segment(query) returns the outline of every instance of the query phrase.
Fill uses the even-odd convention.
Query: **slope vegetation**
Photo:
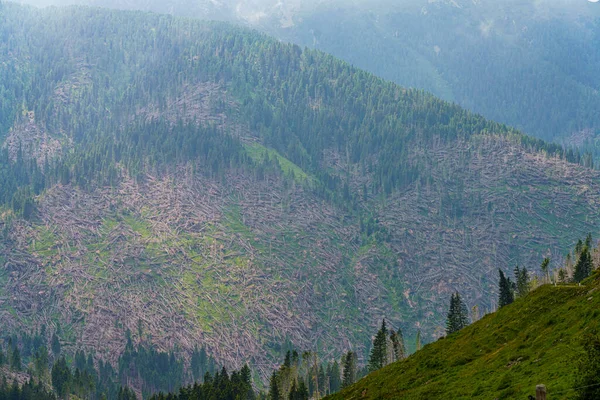
[[[524,398],[535,393],[535,386],[542,383],[547,386],[549,398],[571,398],[578,362],[583,351],[582,342],[585,335],[599,332],[598,320],[600,301],[600,281],[596,275],[595,280],[587,285],[579,286],[542,286],[524,298],[485,317],[457,333],[428,345],[407,359],[388,366],[368,376],[354,385],[327,399],[465,399],[469,398],[486,399],[507,399]]]

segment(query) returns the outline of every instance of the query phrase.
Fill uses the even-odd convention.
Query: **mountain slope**
[[[316,51],[304,50],[234,26],[142,13],[80,8],[38,10],[11,4],[0,5],[0,125],[5,142],[0,157],[2,300],[0,318],[7,329],[30,329],[42,324],[61,329],[65,348],[85,348],[114,361],[125,346],[125,330],[164,349],[178,348],[185,354],[197,344],[206,344],[217,361],[238,368],[248,360],[266,376],[287,347],[318,348],[327,358],[353,347],[364,357],[373,329],[384,316],[411,336],[421,328],[427,341],[439,336],[449,294],[459,289],[472,307],[493,308],[497,268],[512,269],[515,264],[536,266],[544,254],[556,260],[580,237],[597,229],[599,196],[598,173],[569,162],[574,155],[417,91],[403,89]]]
[[[524,298],[485,317],[457,333],[426,346],[406,360],[392,364],[368,376],[349,388],[327,399],[389,399],[396,398],[409,399],[524,398],[535,393],[536,384],[546,384],[549,398],[572,398],[577,366],[583,352],[582,342],[584,335],[598,332],[599,280],[595,281],[586,286],[542,286]]]
[[[593,45],[598,41],[600,6],[586,1],[543,0],[477,1],[423,1],[323,1],[225,0],[219,1],[197,0],[152,1],[68,0],[41,1],[29,0],[36,4],[84,4],[116,8],[139,9],[207,19],[234,21],[257,28],[284,40],[322,50],[403,86],[424,89],[446,100],[455,102],[488,118],[514,126],[534,136],[575,146],[587,145],[589,149],[596,149],[595,139],[600,122],[595,111],[600,87],[596,72],[600,62],[598,51]]]

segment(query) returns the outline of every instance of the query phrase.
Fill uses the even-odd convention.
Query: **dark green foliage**
[[[58,337],[55,332],[52,336],[51,343],[51,348],[54,355],[56,358],[61,352],[61,345]]]
[[[586,244],[582,246],[579,251],[575,251],[580,255],[574,269],[574,273],[573,278],[575,282],[581,282],[590,275],[593,270],[593,263],[589,248]]]
[[[548,279],[549,275],[549,269],[550,259],[548,258],[544,258],[540,267],[541,271],[542,271],[543,277],[544,279]]]
[[[199,382],[204,376],[207,373],[214,375],[216,369],[216,365],[215,360],[211,357],[207,355],[206,348],[202,346],[199,350],[196,346],[191,357],[190,367],[194,381]],[[242,373],[244,370],[242,368]]]
[[[295,381],[293,383],[288,398],[290,400],[307,400],[309,399],[309,395],[308,390],[305,385],[303,380],[299,380],[301,381],[299,383]]]
[[[370,355],[369,362],[369,371],[375,371],[381,368],[387,364],[387,343],[388,331],[386,325],[385,319],[384,319],[381,326],[374,339]]]
[[[118,393],[117,400],[138,400],[133,390],[126,387],[125,388],[121,387]]]
[[[70,392],[73,378],[71,374],[71,370],[67,364],[65,357],[63,356],[53,365],[51,373],[52,384],[59,398],[65,398]]]
[[[506,277],[503,271],[499,270],[500,279],[499,280],[499,307],[503,307],[510,304],[514,301],[514,297],[513,286],[511,282],[510,278]]]
[[[15,342],[15,345],[12,350],[11,353],[11,357],[10,364],[11,368],[15,371],[20,371],[22,367],[21,359],[21,355],[20,351],[18,347]]]
[[[251,383],[243,378],[243,371],[234,371],[230,376],[224,368],[220,372],[216,372],[214,376],[207,373],[203,383],[197,383],[191,386],[182,387],[177,394],[164,395],[162,393],[149,397],[150,400],[244,400],[251,400],[255,398]],[[277,399],[285,400],[278,396]]]
[[[15,380],[11,385],[7,384],[5,376],[1,385],[0,383],[0,399],[5,400],[56,400],[56,396],[51,392],[47,390],[45,386],[41,383],[36,384],[31,380],[20,387]]]
[[[466,306],[459,293],[457,292],[451,295],[449,310],[447,316],[446,329],[446,333],[449,335],[459,331],[465,327],[469,324],[468,315],[468,310]]]
[[[279,388],[277,376],[277,372],[273,372],[270,379],[269,390],[269,399],[272,400],[283,400],[283,399],[280,393]]]
[[[585,353],[580,359],[578,367],[574,386],[577,394],[576,400],[595,400],[600,398],[600,339],[597,335],[587,334],[583,340],[583,346]]]
[[[132,381],[138,381],[144,397],[148,397],[149,395],[160,391],[167,392],[174,392],[183,384],[183,363],[172,353],[159,352],[151,346],[138,345],[134,347],[129,337],[125,350],[119,359],[119,379],[123,387]]]
[[[328,364],[327,373],[329,385],[329,393],[334,393],[339,391],[342,387],[341,374],[340,367],[337,360],[332,364]]]
[[[346,353],[342,359],[343,368],[342,383],[342,389],[351,385],[356,381],[357,377],[357,364],[358,362],[356,353],[350,351]]]
[[[530,285],[529,273],[525,267],[521,268],[518,266],[516,266],[514,272],[516,284],[516,295],[520,298],[525,296],[529,293]]]

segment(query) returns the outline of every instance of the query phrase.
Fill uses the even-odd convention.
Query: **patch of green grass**
[[[146,239],[152,236],[152,232],[151,229],[150,224],[143,220],[139,219],[132,215],[123,215],[123,221],[135,232],[141,235],[142,239]]]
[[[256,162],[262,162],[266,153],[270,160],[276,159],[284,175],[288,176],[293,174],[293,175],[297,183],[313,183],[313,178],[305,172],[298,166],[283,156],[275,150],[266,147],[258,143],[244,144],[247,154]]]
[[[38,234],[38,238],[32,241],[30,248],[40,256],[45,258],[49,258],[57,254],[57,237],[49,229],[44,226],[38,226],[37,229]]]
[[[526,296],[454,334],[430,344],[408,358],[369,375],[354,385],[328,399],[495,399],[524,399],[534,394],[536,384],[546,384],[550,398],[569,399],[570,392],[558,394],[572,387],[578,358],[581,353],[580,340],[585,333],[600,329],[600,289],[600,277],[588,280],[587,286],[543,286]]]

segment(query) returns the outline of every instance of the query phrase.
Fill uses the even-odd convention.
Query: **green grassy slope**
[[[460,399],[464,398],[497,399],[523,399],[534,393],[536,384],[546,384],[550,398],[567,398],[571,395],[578,356],[582,352],[580,340],[584,334],[592,332],[599,328],[600,304],[600,282],[597,277],[590,284],[581,286],[543,286],[523,298],[493,314],[488,315],[458,333],[429,344],[406,360],[391,365],[368,376],[354,385],[329,399],[355,399],[359,398],[380,399]]]

